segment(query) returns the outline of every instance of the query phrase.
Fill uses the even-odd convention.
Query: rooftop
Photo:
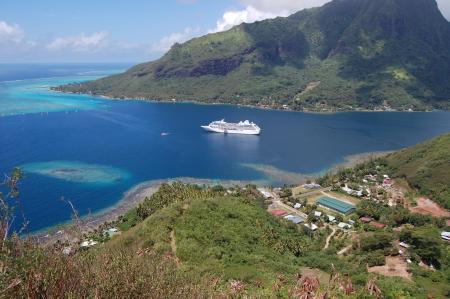
[[[341,201],[333,198],[327,197],[321,197],[317,202],[317,204],[321,205],[327,208],[329,208],[343,214],[349,214],[355,210],[355,206],[346,202]]]

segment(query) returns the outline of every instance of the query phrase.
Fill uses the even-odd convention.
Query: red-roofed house
[[[370,223],[372,220],[372,218],[368,217],[361,217],[360,220],[361,221],[364,223]]]
[[[380,229],[384,228],[386,225],[381,223],[375,222],[371,222],[370,224],[374,227]]]
[[[270,210],[269,213],[276,216],[283,216],[289,213],[285,212],[287,211],[281,210]]]

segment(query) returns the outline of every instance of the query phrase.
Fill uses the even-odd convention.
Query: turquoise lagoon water
[[[8,65],[0,67],[0,80],[0,84],[0,172],[7,172],[16,166],[23,166],[26,175],[20,186],[24,210],[30,222],[30,231],[41,229],[70,219],[70,208],[59,199],[63,196],[72,201],[81,214],[99,211],[118,203],[124,192],[142,181],[179,177],[249,180],[279,184],[289,181],[295,173],[316,173],[344,160],[346,156],[365,152],[394,150],[420,142],[450,130],[450,112],[420,113],[359,113],[313,114],[262,110],[223,105],[210,105],[151,103],[136,101],[111,101],[84,95],[70,95],[49,91],[48,86],[93,79],[127,67],[114,65]],[[200,125],[223,118],[232,122],[247,119],[257,122],[262,128],[262,136],[241,136],[209,134],[201,130]]]

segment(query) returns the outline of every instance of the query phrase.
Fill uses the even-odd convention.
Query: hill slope
[[[175,184],[163,186],[156,196],[148,199],[138,210],[142,210],[146,206],[151,215],[121,236],[111,241],[110,248],[124,247],[133,250],[150,246],[157,252],[164,254],[170,253],[176,258],[181,270],[186,271],[192,275],[209,275],[218,276],[225,280],[238,279],[250,283],[258,282],[269,288],[279,272],[294,275],[300,266],[298,256],[311,249],[310,238],[294,225],[286,225],[268,213],[261,207],[262,201],[258,199],[251,200],[248,194],[239,196],[224,196],[222,192],[213,192]],[[168,198],[167,205],[158,205],[161,199],[160,194]],[[174,203],[173,194],[178,194]]]
[[[390,154],[387,158],[388,166],[393,169],[393,174],[398,177],[404,177],[409,183],[413,187],[417,189],[422,193],[432,197],[436,201],[448,209],[450,209],[450,134],[446,134],[425,143]]]
[[[142,98],[158,100],[178,99],[205,102],[219,102],[265,106],[280,108],[284,105],[294,110],[332,110],[377,109],[419,110],[450,107],[450,23],[444,19],[434,0],[335,0],[319,8],[304,10],[285,18],[280,18],[236,26],[228,31],[193,39],[183,44],[177,44],[159,60],[138,65],[124,73],[92,82],[56,88],[66,92],[89,93],[119,98]]]

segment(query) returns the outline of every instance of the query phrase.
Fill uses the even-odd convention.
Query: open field
[[[417,206],[413,207],[410,207],[410,211],[414,213],[416,213],[424,215],[431,215],[437,217],[450,217],[450,212],[445,209],[441,207],[436,203],[429,199],[425,198],[422,197],[417,200]]]
[[[368,272],[372,273],[376,273],[385,276],[392,276],[401,277],[410,280],[412,280],[412,274],[407,271],[408,267],[408,265],[403,259],[403,258],[399,256],[395,257],[389,256],[390,257],[386,257],[386,264],[383,266],[377,266],[368,268]]]

